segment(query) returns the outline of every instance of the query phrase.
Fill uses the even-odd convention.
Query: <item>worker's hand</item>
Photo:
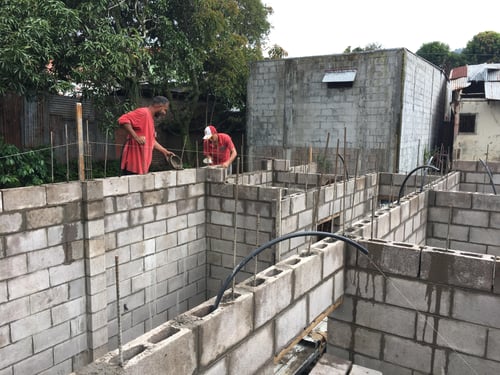
[[[136,142],[141,145],[144,145],[146,142],[146,137],[144,136],[137,136],[139,137],[135,138]]]
[[[165,149],[164,155],[167,157],[174,155],[174,152],[168,151],[170,150]]]
[[[227,168],[228,167],[228,163],[226,162],[223,163],[219,165],[221,166],[219,167],[223,168]]]

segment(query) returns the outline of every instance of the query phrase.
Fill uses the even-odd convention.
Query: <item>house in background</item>
[[[274,157],[288,159],[299,164],[304,161],[308,148],[319,158],[326,154],[326,164],[336,165],[336,143],[340,141],[339,153],[344,154],[351,175],[355,170],[361,173],[371,171],[408,172],[423,163],[427,153],[440,146],[440,132],[450,128],[450,98],[447,74],[434,65],[404,48],[364,52],[274,60],[257,61],[252,64],[248,82],[247,109],[247,142],[250,163],[259,157]]]
[[[452,110],[454,118],[454,129],[453,156],[454,160],[486,160],[496,161],[500,160],[500,64],[486,64],[471,65],[454,68],[450,73],[450,83],[453,94],[452,98]]]

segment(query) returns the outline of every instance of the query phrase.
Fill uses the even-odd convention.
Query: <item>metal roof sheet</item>
[[[351,70],[344,70],[330,71],[326,71],[324,76],[322,80],[322,82],[354,82],[357,71],[354,69]]]
[[[500,81],[490,81],[484,83],[485,85],[485,98],[487,99],[496,100],[500,100]]]

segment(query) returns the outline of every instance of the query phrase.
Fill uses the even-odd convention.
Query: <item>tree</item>
[[[0,95],[10,91],[20,94],[32,96],[41,91],[58,91],[68,83],[64,77],[59,76],[50,61],[63,59],[79,24],[78,14],[65,6],[63,2],[56,0],[4,0],[0,9]]]
[[[368,51],[372,51],[379,50],[383,48],[381,44],[377,43],[368,43],[364,48],[359,46],[353,49],[352,50],[351,46],[346,47],[346,48],[343,53],[354,53]]]
[[[500,33],[492,31],[484,31],[474,36],[467,44],[462,53],[466,58],[468,64],[495,63],[500,62]]]
[[[450,56],[451,52],[450,51],[449,45],[438,41],[428,43],[424,43],[416,52],[417,55],[423,58],[437,66],[443,68],[449,64]]]

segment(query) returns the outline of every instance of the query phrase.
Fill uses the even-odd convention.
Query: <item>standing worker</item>
[[[128,133],[127,138],[122,154],[121,167],[122,173],[126,175],[135,174],[143,174],[148,173],[152,160],[153,149],[160,151],[166,158],[174,153],[161,146],[156,140],[156,135],[154,119],[161,116],[165,116],[169,108],[169,102],[167,98],[163,96],[155,96],[149,106],[138,108],[119,117],[118,124],[124,128]]]
[[[228,172],[231,173],[231,166],[237,155],[236,149],[230,136],[224,133],[218,133],[216,129],[213,125],[210,125],[205,128],[203,140],[204,155],[208,158],[208,164],[218,166],[225,168],[229,167]]]

